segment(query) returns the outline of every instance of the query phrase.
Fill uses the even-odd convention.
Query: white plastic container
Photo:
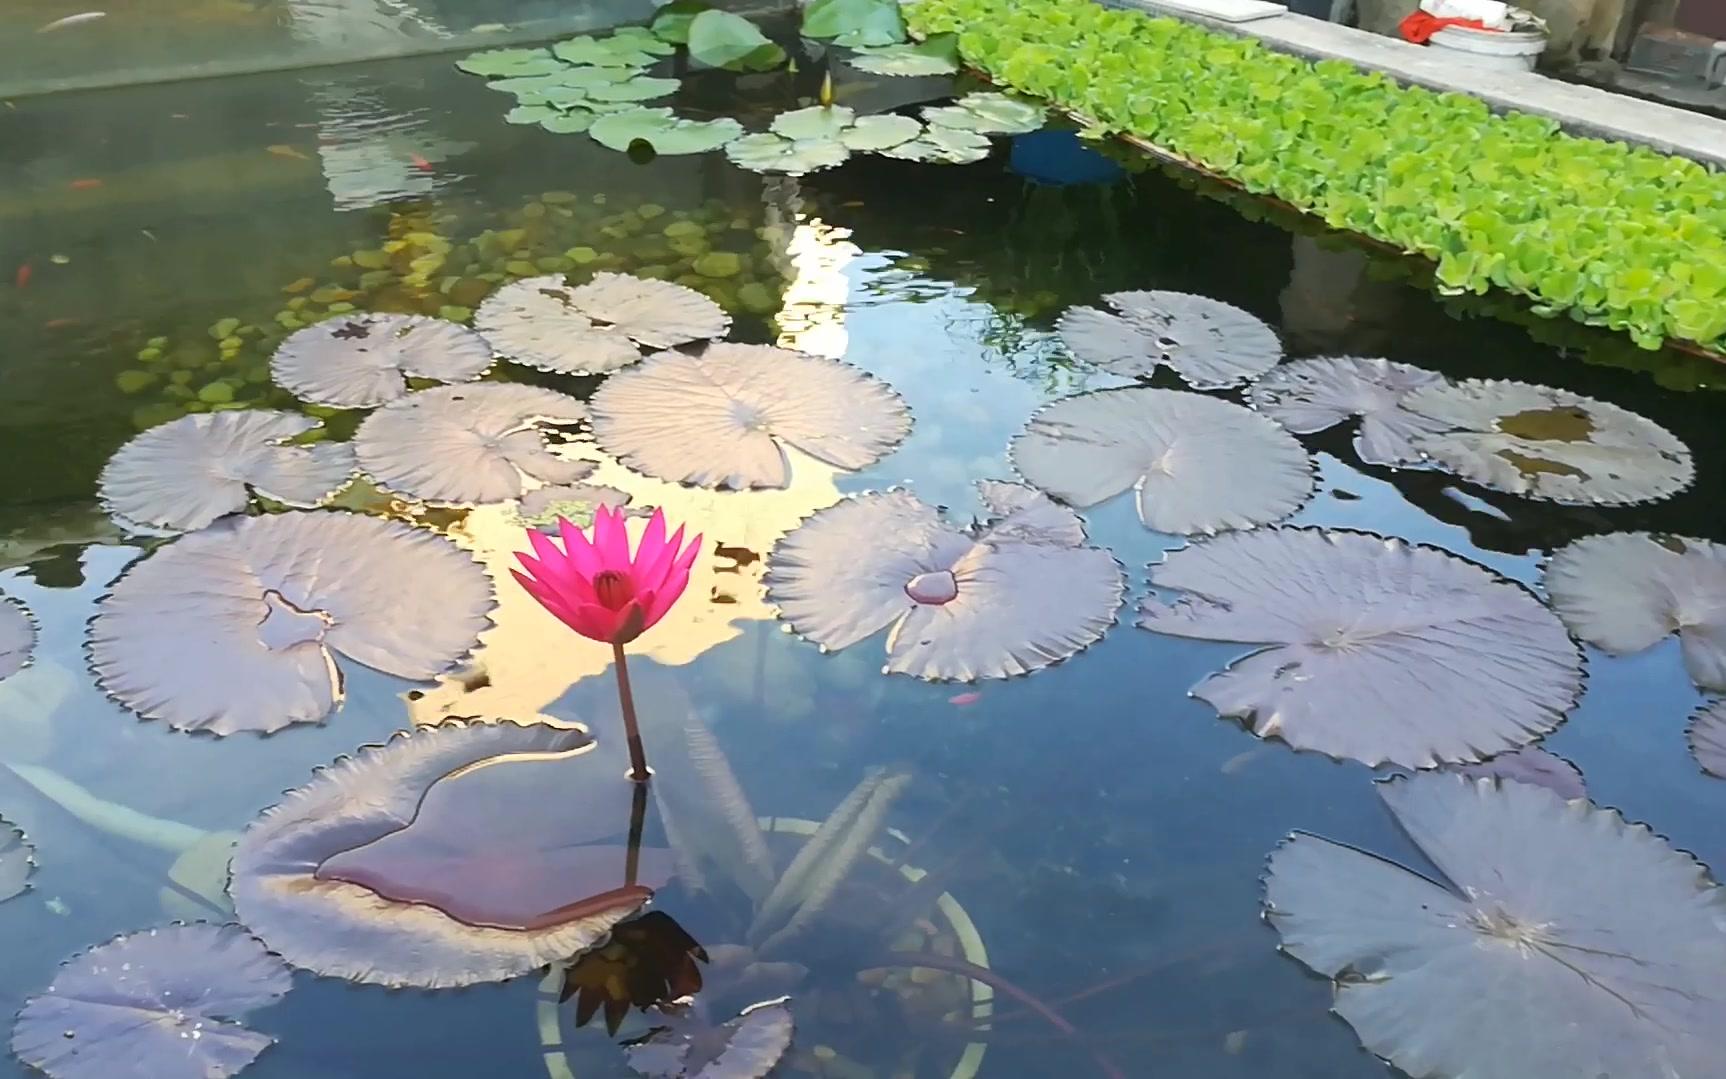
[[[1445,51],[1449,58],[1474,66],[1505,70],[1533,71],[1548,42],[1548,36],[1540,30],[1491,31],[1452,26],[1438,31],[1429,39],[1429,47]]]

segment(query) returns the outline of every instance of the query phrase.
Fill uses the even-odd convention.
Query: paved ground
[[[1726,120],[1525,72],[1486,70],[1458,66],[1433,50],[1394,39],[1292,13],[1241,23],[1229,23],[1160,4],[1157,0],[1103,0],[1114,5],[1187,19],[1219,30],[1251,36],[1276,49],[1316,59],[1335,58],[1383,72],[1409,84],[1474,94],[1499,109],[1511,109],[1554,118],[1575,134],[1640,143],[1726,169]]]

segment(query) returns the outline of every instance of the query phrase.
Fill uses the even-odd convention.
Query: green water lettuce
[[[1409,87],[1341,61],[1308,61],[1180,21],[1102,7],[1087,0],[920,0],[904,9],[917,34],[957,33],[963,59],[1006,87],[1045,98],[1084,117],[1090,133],[1132,133],[1243,186],[1324,220],[1434,261],[1438,288],[1456,294],[1483,294],[1495,286],[1528,297],[1542,313],[1621,331],[1647,349],[1673,337],[1726,348],[1726,178],[1700,164],[1645,148],[1565,135],[1551,120],[1519,114],[1496,115],[1476,97]]]

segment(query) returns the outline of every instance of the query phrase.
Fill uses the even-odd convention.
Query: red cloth
[[[1447,27],[1458,26],[1473,29],[1490,29],[1481,20],[1458,18],[1439,18],[1421,10],[1417,10],[1402,21],[1399,27],[1400,34],[1407,41],[1418,44],[1425,44],[1438,31]]]

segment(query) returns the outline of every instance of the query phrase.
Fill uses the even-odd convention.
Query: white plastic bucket
[[[1491,31],[1453,26],[1438,31],[1429,40],[1430,47],[1445,50],[1457,61],[1475,66],[1506,70],[1534,70],[1539,57],[1546,47],[1548,38],[1542,31]]]

